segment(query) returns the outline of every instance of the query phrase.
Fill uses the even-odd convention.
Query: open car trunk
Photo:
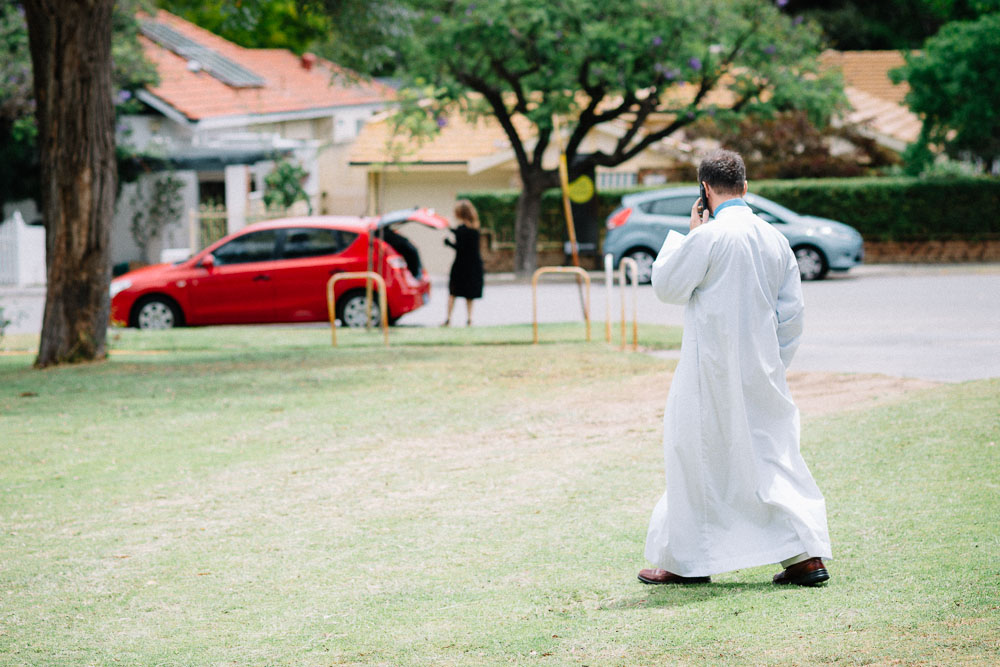
[[[419,280],[423,272],[422,263],[417,248],[404,236],[396,230],[407,223],[417,223],[436,229],[445,230],[450,227],[448,220],[437,214],[433,210],[425,208],[414,208],[386,213],[376,220],[373,226],[375,233],[399,254],[403,257],[411,274]]]

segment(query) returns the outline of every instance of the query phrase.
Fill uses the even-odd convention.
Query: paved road
[[[862,266],[846,274],[803,284],[807,309],[806,332],[793,366],[797,370],[866,372],[943,381],[962,381],[1000,376],[1000,264],[939,266],[889,265]],[[475,305],[474,324],[531,323],[531,286],[498,276],[488,281],[483,300]],[[573,278],[547,277],[539,288],[539,320],[548,323],[582,318],[579,293]],[[639,321],[671,325],[682,325],[683,308],[659,303],[648,286],[641,286],[638,293]],[[427,307],[401,318],[400,325],[438,325],[444,320],[447,286],[443,278],[434,282],[434,299]],[[601,274],[594,273],[592,293],[592,316],[595,321],[605,321],[606,291]],[[620,321],[620,297],[616,287],[612,300],[612,321]],[[459,301],[453,321],[464,322],[464,302]],[[627,293],[628,313],[631,318],[632,292]],[[603,325],[595,326],[596,335],[602,335]]]
[[[943,381],[961,381],[1000,376],[1000,264],[935,266],[885,265],[862,266],[845,275],[835,275],[825,281],[804,283],[807,312],[806,332],[792,368],[799,370],[866,372]],[[489,276],[483,299],[475,305],[474,322],[477,326],[532,322],[530,284],[502,275]],[[579,293],[573,279],[547,275],[539,288],[539,321],[560,322],[583,319]],[[0,304],[13,324],[8,327],[8,333],[37,332],[41,325],[43,290],[0,288]],[[444,322],[447,296],[447,279],[434,278],[432,302],[425,307],[401,318],[400,326],[437,326]],[[682,307],[659,304],[648,285],[638,288],[638,314],[641,322],[674,325],[682,324]],[[593,273],[592,314],[595,336],[602,335],[607,302],[602,273]],[[620,317],[619,291],[612,296],[612,321]],[[464,323],[464,302],[459,301],[452,322]],[[632,295],[629,291],[627,300],[630,316]]]

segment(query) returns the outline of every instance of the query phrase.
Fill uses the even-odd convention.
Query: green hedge
[[[1000,180],[984,178],[919,179],[918,178],[873,178],[751,181],[751,191],[773,200],[795,211],[841,221],[858,229],[865,239],[873,241],[991,240],[1000,238]],[[509,243],[514,239],[513,231],[518,191],[463,192],[458,196],[470,199],[478,209],[484,226],[492,230],[497,241]],[[565,239],[565,227],[559,190],[550,190],[543,195],[542,214],[539,230],[539,241],[560,242]],[[626,190],[607,190],[599,193],[600,223],[603,234],[603,221],[619,204],[623,194],[650,189],[635,188]]]

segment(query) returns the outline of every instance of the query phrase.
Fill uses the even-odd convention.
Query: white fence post
[[[46,284],[45,246],[45,231],[43,227],[26,225],[20,211],[15,211],[10,219],[0,223],[0,284],[20,286]]]

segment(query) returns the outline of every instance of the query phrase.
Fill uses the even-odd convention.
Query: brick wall
[[[960,241],[896,242],[865,242],[865,263],[871,264],[882,263],[950,263],[973,262],[1000,262],[1000,240],[974,242]]]

